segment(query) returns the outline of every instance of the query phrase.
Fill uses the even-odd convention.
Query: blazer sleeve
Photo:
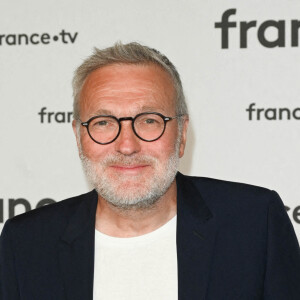
[[[291,222],[286,212],[282,201],[277,193],[273,191],[273,196],[269,204],[268,219],[267,255],[264,288],[264,300],[300,300],[300,251],[298,242]]]
[[[16,273],[15,258],[15,254],[14,249],[12,245],[10,230],[10,219],[5,224],[2,231],[0,239],[0,300],[16,300],[20,299]]]

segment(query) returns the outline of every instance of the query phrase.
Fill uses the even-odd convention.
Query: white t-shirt
[[[176,216],[163,226],[152,232],[141,236],[128,238],[117,238],[106,235],[96,230],[95,235],[95,257],[94,280],[94,300],[178,300],[177,260],[176,241]]]

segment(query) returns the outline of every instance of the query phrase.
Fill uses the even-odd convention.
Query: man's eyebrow
[[[156,108],[151,106],[143,106],[136,111],[135,110],[135,115],[140,113],[147,112],[163,112],[163,109]],[[98,110],[92,114],[92,118],[93,116],[104,115],[115,115],[115,113],[109,110],[105,109],[100,109]]]
[[[98,110],[92,114],[94,115],[92,116],[103,115],[113,115],[113,113],[109,110],[104,109],[100,109]]]
[[[148,106],[144,106],[140,109],[142,113],[143,112],[158,112],[162,110],[162,109],[155,107]]]

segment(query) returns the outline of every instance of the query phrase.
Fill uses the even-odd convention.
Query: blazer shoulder
[[[187,183],[193,191],[195,201],[200,202],[202,199],[209,210],[212,216],[222,229],[228,228],[231,233],[236,232],[239,234],[246,233],[252,230],[260,231],[266,233],[267,227],[267,222],[274,216],[280,216],[287,223],[289,222],[287,214],[283,203],[279,196],[276,192],[266,188],[248,184],[215,179],[202,177],[186,177]]]
[[[215,203],[228,206],[228,205],[249,206],[256,208],[266,208],[273,202],[282,203],[282,201],[277,193],[273,190],[263,187],[244,183],[223,180],[204,177],[187,176],[188,180],[190,180],[202,196],[207,204],[213,205]]]
[[[15,231],[25,232],[25,231],[43,227],[46,226],[47,228],[63,226],[67,223],[70,216],[73,215],[80,205],[85,201],[90,201],[98,195],[95,190],[94,190],[87,193],[66,199],[41,207],[35,209],[21,214],[14,217],[6,221],[4,227],[8,227]]]

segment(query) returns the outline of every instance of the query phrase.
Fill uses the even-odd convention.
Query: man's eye
[[[149,119],[145,119],[145,123],[148,124],[153,124],[157,122],[155,119],[153,119],[147,118]]]
[[[99,121],[95,124],[98,126],[104,126],[108,125],[108,122],[103,120],[104,121]]]
[[[93,126],[94,127],[103,128],[108,127],[112,125],[112,124],[113,123],[108,120],[100,120],[96,122]]]

